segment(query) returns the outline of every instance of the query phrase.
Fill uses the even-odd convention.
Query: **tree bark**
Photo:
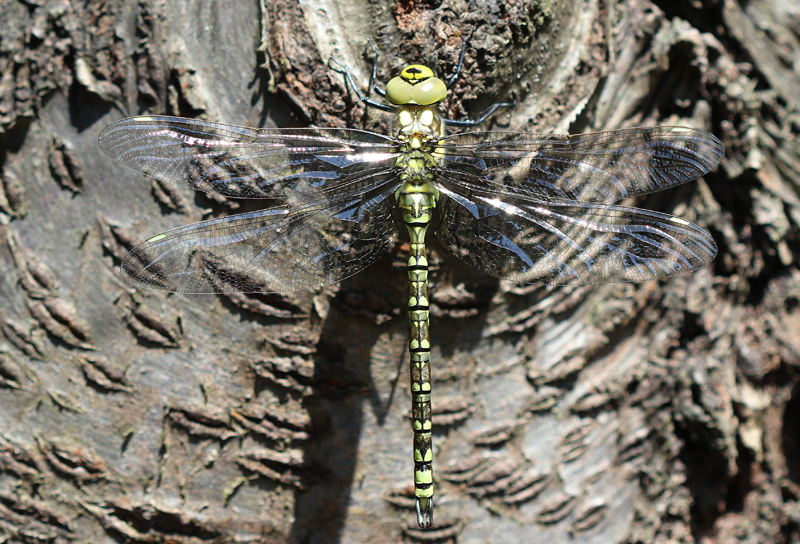
[[[800,542],[800,373],[800,273],[796,266],[800,217],[800,8],[795,0],[659,0],[343,2],[324,0],[240,2],[0,1],[0,542],[340,542],[423,541],[529,543]],[[367,38],[380,50],[378,81],[386,81],[407,63],[424,62],[446,77],[453,73],[462,43],[473,28],[462,73],[442,111],[450,118],[474,116],[497,100],[517,100],[480,129],[579,132],[654,124],[685,125],[713,132],[727,147],[720,169],[693,183],[625,203],[682,216],[709,229],[720,247],[718,259],[702,271],[664,281],[572,287],[523,286],[487,277],[431,242],[434,443],[438,499],[433,530],[417,529],[413,505],[405,310],[407,285],[403,242],[364,272],[330,288],[282,295],[178,296],[135,290],[119,274],[119,262],[131,246],[170,227],[255,208],[253,203],[220,198],[154,182],[117,165],[97,148],[97,136],[106,125],[126,115],[163,112],[249,126],[343,126],[385,131],[384,117],[361,104],[328,58],[348,66],[365,93],[373,56]]]

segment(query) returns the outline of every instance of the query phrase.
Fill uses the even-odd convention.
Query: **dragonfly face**
[[[394,244],[399,234],[391,210],[399,207],[410,241],[408,306],[415,486],[418,523],[425,528],[432,523],[433,505],[431,394],[428,277],[425,239],[433,214],[439,213],[438,239],[458,258],[492,276],[516,282],[573,285],[586,283],[651,280],[694,271],[709,263],[718,252],[712,237],[700,227],[673,215],[610,204],[615,201],[672,187],[693,180],[716,167],[723,155],[723,146],[713,135],[685,127],[648,127],[569,136],[515,132],[469,132],[447,136],[435,105],[446,96],[447,86],[427,67],[412,64],[386,86],[386,97],[397,107],[389,135],[349,129],[256,129],[167,116],[132,117],[114,123],[101,132],[100,147],[120,164],[164,181],[234,198],[279,199],[279,204],[261,211],[209,220],[158,234],[131,250],[120,266],[129,281],[143,288],[181,293],[284,292],[314,288],[338,282],[366,268]]]
[[[386,87],[386,97],[393,105],[410,105],[431,106],[437,104],[447,97],[447,86],[443,81],[435,77],[433,71],[425,65],[410,65],[403,69],[400,75],[390,80]]]

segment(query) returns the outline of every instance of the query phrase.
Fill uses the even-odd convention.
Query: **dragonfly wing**
[[[542,201],[612,202],[664,189],[693,180],[715,168],[724,154],[724,148],[716,137],[700,130],[678,127],[645,127],[607,132],[566,136],[505,132],[482,132],[464,133],[443,138],[438,147],[441,168],[446,176],[463,191],[516,196]]]
[[[446,188],[439,188],[446,197],[441,204],[441,225],[436,235],[452,253],[468,264],[496,277],[524,283],[538,283],[562,285],[625,281],[641,281],[683,274],[703,267],[713,259],[717,252],[716,244],[708,232],[694,224],[672,215],[621,206],[575,202],[545,203],[511,199],[500,200],[479,196],[469,199]]]
[[[201,120],[162,116],[147,116],[123,119],[105,127],[99,138],[99,146],[110,156],[122,165],[157,179],[203,191],[238,198],[278,198],[297,193],[310,193],[323,189],[343,190],[343,184],[355,192],[360,188],[347,185],[364,171],[392,167],[397,154],[392,140],[379,134],[350,129],[258,129],[213,123]]]
[[[181,293],[282,292],[309,289],[337,282],[359,272],[373,262],[394,243],[396,232],[391,213],[392,201],[389,197],[395,189],[389,184],[384,191],[368,196],[314,202],[295,206],[285,206],[211,220],[171,230],[153,237],[133,249],[122,262],[121,269],[129,281],[149,289]]]

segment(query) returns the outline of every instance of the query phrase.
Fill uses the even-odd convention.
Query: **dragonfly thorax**
[[[398,141],[400,154],[397,159],[397,166],[400,171],[400,178],[404,180],[407,192],[419,192],[422,186],[428,186],[430,181],[434,176],[433,172],[437,164],[437,155],[436,151],[439,140],[444,134],[444,125],[438,113],[434,108],[418,106],[404,106],[398,110],[392,132],[392,136]],[[424,189],[425,192],[434,192],[429,189]]]
[[[428,148],[444,135],[444,124],[440,115],[433,107],[413,106],[402,106],[396,113],[392,129],[392,136],[400,141],[404,152],[408,151]]]
[[[426,209],[434,208],[439,198],[439,193],[432,181],[435,176],[434,172],[437,165],[437,146],[440,139],[444,134],[444,123],[435,108],[419,106],[403,106],[397,111],[391,135],[400,143],[400,152],[396,164],[403,182],[395,195],[401,209],[415,210],[414,214],[428,215],[419,211],[420,207]]]

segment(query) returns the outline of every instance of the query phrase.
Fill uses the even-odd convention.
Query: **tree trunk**
[[[800,272],[796,267],[800,218],[800,8],[796,0],[485,2],[300,1],[222,2],[0,0],[0,430],[0,542],[366,542],[435,540],[465,543],[800,542],[800,373]],[[664,281],[572,287],[523,286],[487,277],[431,242],[434,444],[438,500],[433,530],[419,530],[413,513],[410,402],[407,386],[406,274],[403,242],[364,272],[326,289],[282,295],[182,296],[141,291],[123,281],[118,262],[132,245],[168,228],[253,208],[252,202],[229,200],[158,183],[118,166],[96,146],[99,132],[127,114],[167,113],[251,126],[341,126],[385,131],[383,116],[361,104],[329,57],[349,67],[364,92],[373,56],[367,38],[380,50],[378,81],[385,82],[407,63],[425,62],[441,75],[452,75],[462,43],[474,27],[461,76],[443,110],[447,118],[473,117],[497,100],[518,102],[487,121],[480,129],[579,132],[658,124],[693,126],[714,133],[726,146],[720,169],[693,183],[625,203],[680,215],[709,229],[721,249],[716,260],[702,271]]]

